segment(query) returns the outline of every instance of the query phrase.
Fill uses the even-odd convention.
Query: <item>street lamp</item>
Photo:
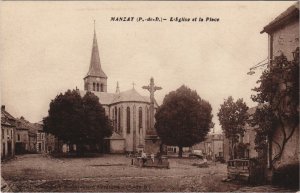
[[[255,74],[255,71],[254,70],[259,67],[262,67],[269,63],[267,60],[269,59],[267,58],[257,64],[253,66],[248,70],[250,71],[246,73],[249,75],[251,75]]]

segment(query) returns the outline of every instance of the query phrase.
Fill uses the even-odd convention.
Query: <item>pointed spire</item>
[[[117,82],[116,91],[117,95],[118,94],[120,93],[119,82]]]
[[[100,59],[99,55],[99,51],[97,41],[95,25],[95,19],[94,21],[94,30],[93,45],[92,49],[90,65],[89,70],[87,74],[87,76],[94,76],[98,77],[107,78],[106,74],[103,71],[101,67]]]
[[[94,19],[94,36],[96,33],[95,27],[96,29],[95,25],[96,27],[95,21]]]

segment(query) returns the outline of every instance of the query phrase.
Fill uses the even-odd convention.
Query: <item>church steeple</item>
[[[100,59],[99,55],[99,51],[97,41],[95,26],[95,20],[94,23],[94,32],[93,43],[91,57],[89,70],[87,74],[87,76],[96,76],[104,78],[107,78],[106,74],[103,71],[101,67]]]
[[[88,73],[84,79],[84,89],[90,91],[94,91],[107,92],[107,77],[105,73],[103,71],[101,67],[101,64],[99,55],[99,51],[97,41],[95,25],[95,20],[94,22],[94,33],[92,49],[90,64]]]

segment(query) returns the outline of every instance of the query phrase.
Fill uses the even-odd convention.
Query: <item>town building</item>
[[[235,144],[234,149],[236,158],[246,158],[244,159],[256,158],[258,157],[258,153],[255,148],[255,137],[256,133],[254,128],[252,127],[247,123],[246,123],[244,127],[244,131],[243,135],[239,135],[239,138],[237,143]],[[230,157],[232,149],[231,148],[231,143],[229,139],[225,137],[224,138],[224,144],[223,148],[224,152],[224,160],[227,161],[232,159],[234,159]],[[247,114],[249,115],[249,119],[251,119],[252,115],[254,114],[257,107],[253,107],[248,109]],[[238,155],[237,152],[237,146],[238,144],[243,145],[243,153],[242,155]]]
[[[223,134],[222,134],[210,133],[212,134],[208,134],[205,140],[205,141],[199,143],[192,146],[192,150],[200,150],[202,153],[204,155],[208,158],[206,159],[211,159],[216,160],[214,159],[223,157]]]
[[[84,96],[87,91],[91,92],[95,94],[104,108],[106,114],[112,121],[114,129],[112,136],[104,139],[106,140],[104,148],[105,152],[116,153],[132,152],[144,149],[146,132],[150,127],[150,100],[149,96],[143,96],[137,92],[133,85],[132,89],[124,91],[121,91],[118,82],[116,87],[116,91],[113,93],[106,92],[108,87],[107,82],[108,77],[104,72],[101,65],[97,40],[95,31],[94,29],[93,45],[89,69],[87,74],[84,78],[84,90],[79,91],[81,96]],[[155,101],[154,108],[156,109],[158,105]]]
[[[288,61],[292,61],[295,57],[299,57],[299,4],[300,3],[296,2],[267,25],[263,29],[260,33],[267,33],[269,41],[269,65],[272,69],[271,61],[277,56],[282,54],[286,56]],[[283,141],[284,137],[279,125],[275,130],[274,133],[269,141],[268,166],[270,170],[274,169],[276,170],[285,166],[291,165],[295,165],[299,167],[299,123],[290,139],[286,143],[281,155],[280,159],[273,164],[271,164],[273,159],[278,153],[280,151],[279,147],[277,143]],[[286,133],[291,133],[293,129],[288,123],[285,124]],[[287,103],[285,107],[286,108],[288,103]]]
[[[1,108],[1,152],[1,159],[4,159],[12,157],[15,155],[15,138],[16,126],[16,122],[15,118],[6,111],[4,105],[2,105]]]
[[[33,126],[34,127],[35,127],[37,131],[36,136],[37,134],[36,150],[39,153],[45,153],[46,151],[46,134],[43,130],[43,127],[41,123],[36,123],[32,124]]]
[[[37,152],[36,151],[37,137],[37,133],[36,129],[32,126],[30,122],[24,119],[26,118],[22,117],[18,119],[16,119],[16,136],[15,134],[16,140],[16,154],[33,153]]]

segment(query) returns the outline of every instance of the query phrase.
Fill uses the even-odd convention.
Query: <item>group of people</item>
[[[143,151],[141,153],[141,158],[143,162],[143,165],[146,163],[148,158],[146,153]],[[156,156],[158,160],[158,164],[162,164],[162,155],[159,151]],[[153,153],[151,153],[150,156],[152,163],[156,162],[155,161],[155,154]]]

